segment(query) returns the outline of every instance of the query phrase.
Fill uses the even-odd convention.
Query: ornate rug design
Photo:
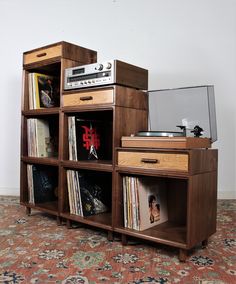
[[[90,228],[67,229],[66,226],[57,226],[55,218],[33,210],[31,217],[25,214],[25,208],[19,205],[19,199],[15,197],[0,196],[0,283],[41,283],[73,284],[82,283],[87,284],[104,283],[115,284],[122,283],[133,284],[146,283],[179,283],[190,284],[194,283],[205,284],[232,284],[236,282],[236,200],[218,201],[217,224],[217,233],[210,238],[208,247],[204,250],[199,246],[193,250],[186,263],[181,263],[178,259],[178,250],[165,246],[142,242],[123,246],[118,238],[112,242],[108,241],[106,232]]]

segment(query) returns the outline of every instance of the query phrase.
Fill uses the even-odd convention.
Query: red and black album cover
[[[112,127],[110,122],[103,121],[99,120],[92,120],[76,118],[76,135],[77,157],[78,160],[112,160]]]

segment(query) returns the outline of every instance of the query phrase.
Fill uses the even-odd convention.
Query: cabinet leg
[[[122,245],[127,245],[127,236],[123,234],[122,235],[121,237]]]
[[[62,225],[62,220],[58,215],[56,218],[57,221],[57,225],[60,226]]]
[[[180,262],[185,262],[187,258],[187,250],[183,249],[180,249],[179,252],[179,258]]]
[[[72,220],[67,219],[66,221],[66,225],[67,229],[71,229],[72,228],[71,221]]]
[[[208,239],[204,240],[202,242],[202,248],[206,248],[208,244]]]
[[[109,231],[108,232],[108,237],[107,235],[108,241],[113,241],[113,232]]]
[[[30,207],[26,207],[26,213],[29,217],[31,213],[31,208]]]

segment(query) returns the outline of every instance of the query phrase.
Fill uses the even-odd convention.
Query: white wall
[[[214,84],[215,89],[218,131],[218,141],[213,146],[219,149],[219,163],[218,198],[236,198],[236,164],[236,131],[236,97],[235,93],[236,69],[236,0],[230,0],[69,0],[43,0],[39,1],[25,0],[0,0],[0,25],[1,45],[0,60],[1,64],[0,77],[1,102],[0,107],[0,131],[1,135],[0,154],[0,194],[19,194],[20,134],[20,110],[22,66],[22,52],[63,40],[93,49],[98,51],[98,60],[102,61],[108,59],[120,59],[149,69],[149,89],[169,88],[207,84]]]

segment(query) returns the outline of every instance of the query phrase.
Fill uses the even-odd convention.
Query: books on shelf
[[[27,179],[28,185],[29,203],[34,204],[49,202],[57,200],[58,180],[58,178],[57,169],[50,168],[50,171],[47,167],[40,165],[34,165],[28,164],[27,167]]]
[[[108,211],[108,205],[106,189],[104,183],[100,182],[96,179],[92,173],[82,173],[78,171],[71,170],[67,170],[67,177],[68,193],[69,201],[70,213],[80,216],[85,217],[101,213]]]
[[[53,139],[50,135],[49,123],[47,120],[43,119],[34,118],[30,118],[28,119],[27,120],[27,127],[28,155],[34,157],[51,157],[56,155],[56,149],[55,144]]]
[[[98,120],[86,119],[82,119],[75,116],[68,116],[68,132],[69,154],[69,160],[111,160],[112,153],[111,149],[112,143],[112,135],[111,124],[108,122]]]
[[[33,109],[48,108],[59,106],[59,83],[57,77],[39,73],[29,73],[28,75],[29,97],[29,109]]]
[[[167,206],[166,191],[166,185],[164,181],[160,179],[152,178],[128,176],[123,176],[122,180],[123,182],[124,223],[124,227],[132,229],[142,231],[152,227],[160,224],[168,220]]]

